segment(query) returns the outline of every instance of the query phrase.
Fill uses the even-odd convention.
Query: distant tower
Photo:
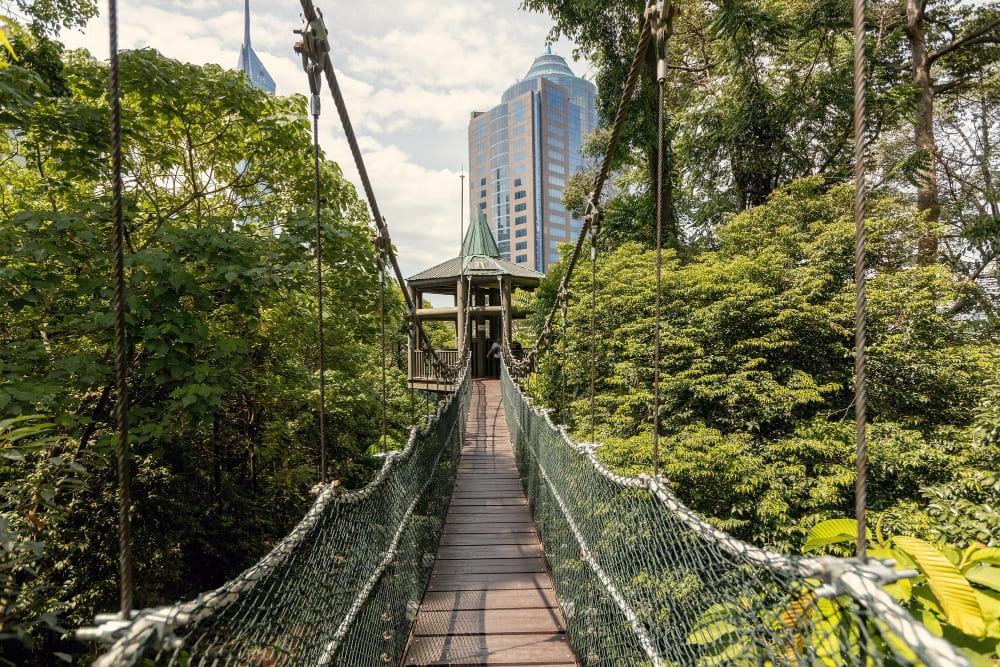
[[[251,46],[250,37],[250,19],[249,0],[245,0],[245,27],[244,38],[239,58],[238,69],[247,73],[253,86],[273,94],[276,90],[275,82],[270,75]]]
[[[584,137],[597,127],[596,90],[594,84],[574,75],[564,59],[554,53],[547,43],[544,55],[537,57],[524,78],[503,92],[500,104],[485,112],[473,111],[468,128],[470,163],[468,183],[472,213],[483,212],[497,241],[500,258],[542,273],[559,258],[558,244],[575,241],[584,222],[562,206],[563,188],[573,174],[589,167],[589,160],[581,153]]]

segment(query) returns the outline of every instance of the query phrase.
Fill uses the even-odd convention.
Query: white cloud
[[[382,212],[386,216],[406,276],[455,255],[458,244],[459,164],[468,163],[466,130],[470,111],[487,109],[498,103],[501,92],[526,72],[536,56],[542,52],[550,23],[548,17],[519,11],[519,0],[500,0],[473,3],[466,0],[415,0],[356,4],[335,14],[330,2],[319,0],[316,5],[329,7],[326,16],[337,74]],[[242,3],[237,0],[151,0],[146,3],[122,3],[119,10],[119,42],[121,49],[152,47],[173,58],[198,64],[211,63],[234,68],[243,36]],[[300,23],[298,3],[265,3],[252,1],[252,45],[275,80],[278,94],[308,93],[300,58],[292,49]],[[346,177],[360,187],[356,169],[324,81],[320,139],[326,155],[340,163]],[[92,21],[85,31],[65,33],[62,40],[71,48],[86,47],[98,58],[107,58],[107,23],[104,16]],[[574,46],[562,41],[553,50],[568,57]],[[579,75],[592,71],[586,64],[570,63]]]

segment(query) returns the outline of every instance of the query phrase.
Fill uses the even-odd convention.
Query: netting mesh
[[[433,563],[460,451],[469,397],[468,367],[455,393],[437,412],[424,429],[413,433],[404,451],[391,455],[374,481],[359,491],[339,493],[328,487],[293,532],[265,558],[229,583],[188,603],[160,610],[147,610],[122,631],[124,635],[97,663],[100,664],[265,665],[305,664],[372,665],[396,664],[400,660]]]
[[[644,665],[927,664],[956,665],[964,662],[949,644],[932,636],[877,587],[876,577],[889,571],[884,563],[866,565],[843,559],[805,559],[768,552],[737,540],[701,521],[653,479],[621,477],[604,467],[591,451],[575,443],[523,394],[504,366],[502,379],[503,399],[519,465],[574,648],[581,665]]]

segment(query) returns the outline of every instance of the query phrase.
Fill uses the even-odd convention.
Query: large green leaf
[[[857,542],[857,523],[855,519],[841,518],[823,521],[813,526],[808,533],[803,552],[807,552],[827,545],[848,542]],[[866,527],[866,536],[870,539],[872,534]]]
[[[964,573],[966,578],[971,582],[991,589],[996,591],[1000,591],[1000,567],[995,567],[988,564],[979,564],[969,569]]]
[[[898,536],[893,539],[897,546],[915,559],[919,568],[926,576],[931,590],[937,598],[948,622],[963,632],[978,637],[985,635],[985,624],[982,612],[971,585],[946,556],[929,543],[916,538],[905,536]]]
[[[989,548],[982,548],[975,551],[968,556],[967,563],[967,567],[980,563],[990,563],[996,565],[1000,565],[1000,548],[994,547]]]
[[[11,29],[15,27],[15,23],[6,17],[0,16],[0,41],[0,45],[3,45],[9,53],[9,54],[16,62],[17,56],[12,45],[8,39],[5,29],[1,26],[7,26],[7,29]],[[6,66],[4,62],[0,62],[0,68]]]

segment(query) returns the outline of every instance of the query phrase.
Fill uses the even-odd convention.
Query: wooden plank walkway
[[[557,603],[541,547],[519,477],[503,408],[499,380],[473,379],[467,431],[450,506],[432,574],[417,617],[403,665],[577,665],[566,636],[564,620]]]

